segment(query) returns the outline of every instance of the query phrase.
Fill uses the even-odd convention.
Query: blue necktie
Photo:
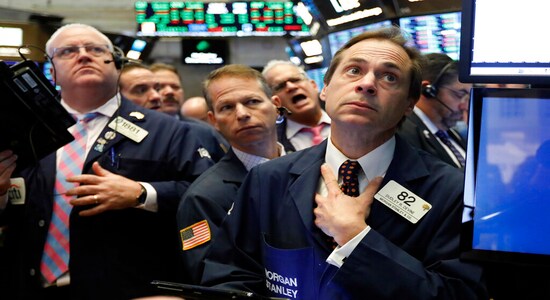
[[[458,150],[450,140],[448,134],[442,130],[438,130],[435,135],[445,144],[448,146],[456,158],[459,162],[462,168],[465,166],[465,160],[464,158]]]

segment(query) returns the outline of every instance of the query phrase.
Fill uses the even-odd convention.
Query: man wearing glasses
[[[286,115],[287,118],[278,125],[278,137],[279,141],[285,148],[286,152],[291,152],[301,150],[318,144],[327,137],[330,131],[330,118],[321,107],[318,87],[314,80],[308,78],[304,70],[289,61],[278,60],[274,60],[269,62],[264,68],[262,74],[272,89],[273,96],[289,111]]]
[[[178,281],[180,269],[175,214],[180,197],[193,180],[214,163],[190,127],[162,113],[146,109],[131,102],[118,93],[119,64],[109,39],[95,28],[82,24],[69,24],[58,29],[46,43],[46,50],[52,61],[55,81],[61,88],[61,103],[78,121],[69,130],[76,139],[25,170],[13,174],[17,159],[10,150],[0,152],[0,225],[7,225],[6,256],[2,258],[0,272],[8,274],[0,284],[5,299],[131,299],[155,294],[150,282],[155,279]],[[14,202],[14,188],[21,197]]]
[[[414,113],[408,116],[399,129],[398,133],[413,145],[435,155],[444,161],[459,168],[464,168],[466,142],[457,131],[452,128],[457,122],[463,118],[463,113],[467,110],[471,84],[459,83],[458,76],[458,63],[445,54],[434,53],[425,55],[425,60],[423,66],[422,94],[414,109]]]

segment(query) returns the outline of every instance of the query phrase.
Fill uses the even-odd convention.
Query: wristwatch
[[[136,206],[139,205],[141,205],[145,203],[147,196],[147,191],[144,186],[140,184],[141,188],[141,192],[140,193],[136,198]]]

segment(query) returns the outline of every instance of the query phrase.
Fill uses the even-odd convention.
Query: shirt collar
[[[111,118],[119,107],[119,103],[121,98],[119,94],[116,94],[115,96],[110,99],[105,103],[101,106],[91,111],[85,113],[99,112],[97,113],[99,113],[110,118]],[[76,110],[72,108],[62,99],[61,100],[61,105],[71,114],[78,115],[82,115],[76,111]]]
[[[254,167],[262,163],[269,161],[270,159],[263,157],[247,153],[239,150],[235,148],[232,148],[235,154],[238,158],[243,164],[247,170],[248,171]],[[278,142],[277,141],[277,145],[279,149],[280,157],[286,155],[283,145]]]
[[[298,123],[287,118],[287,122],[286,133],[287,137],[290,138],[297,134],[301,129],[305,127],[310,127],[300,123]],[[323,110],[322,111],[322,115],[317,125],[323,123],[327,124],[331,124],[331,120],[327,113]]]
[[[421,109],[415,106],[414,108],[414,112],[421,120],[432,134],[434,134],[439,130],[437,127]]]
[[[396,143],[394,135],[393,137],[372,151],[361,157],[357,160],[361,166],[364,173],[368,181],[372,180],[375,176],[384,176],[393,158]],[[325,160],[332,170],[336,178],[338,178],[338,171],[342,163],[350,158],[347,157],[340,151],[336,147],[332,142],[329,135],[327,144],[327,148],[325,156]]]

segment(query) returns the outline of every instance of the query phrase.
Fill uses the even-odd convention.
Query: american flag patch
[[[210,241],[211,237],[210,229],[207,220],[203,220],[190,226],[180,230],[180,235],[182,242],[184,252],[185,251]]]

